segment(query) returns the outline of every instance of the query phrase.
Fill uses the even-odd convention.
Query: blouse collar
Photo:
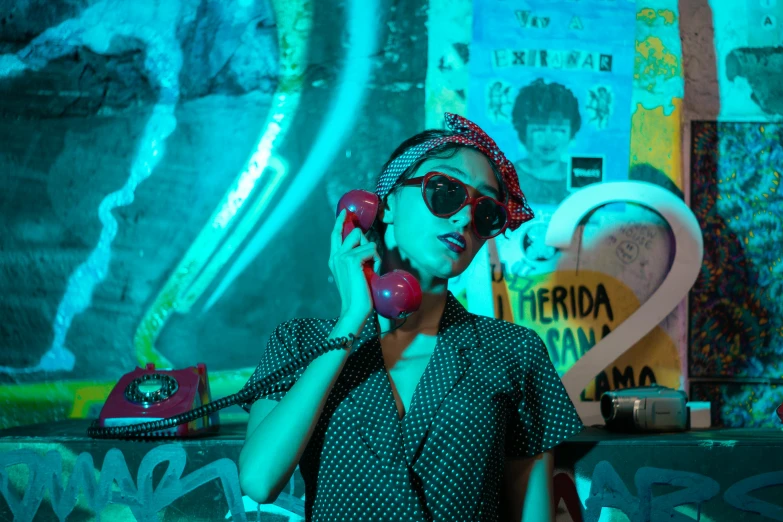
[[[349,396],[356,409],[359,422],[358,429],[369,449],[386,464],[391,464],[402,449],[408,465],[413,466],[440,407],[444,400],[453,390],[468,369],[471,362],[464,352],[480,344],[473,315],[468,312],[449,291],[446,304],[440,324],[435,350],[415,391],[409,410],[400,422],[386,370],[378,335],[377,315],[373,313],[372,320],[368,320],[355,344],[350,357],[353,361],[352,371],[346,372],[346,384]],[[380,389],[383,394],[382,398],[377,394]],[[390,418],[399,422],[389,422]]]

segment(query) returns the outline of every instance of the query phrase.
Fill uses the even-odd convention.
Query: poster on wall
[[[487,131],[516,166],[522,187],[533,209],[553,209],[571,193],[592,184],[628,179],[636,4],[628,1],[585,0],[578,2],[475,0],[467,115]]]
[[[783,2],[776,0],[757,0],[750,2],[712,2],[712,14],[714,20],[716,67],[720,92],[720,120],[749,121],[782,120],[783,116],[783,92],[780,75],[783,65]]]

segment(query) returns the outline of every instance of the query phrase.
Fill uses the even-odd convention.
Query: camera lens
[[[600,406],[601,414],[606,422],[614,419],[615,414],[615,410],[613,406],[613,397],[608,393],[604,393],[600,400]]]

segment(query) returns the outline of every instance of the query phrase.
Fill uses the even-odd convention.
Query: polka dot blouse
[[[368,320],[332,390],[299,465],[305,484],[305,508],[307,521],[499,521],[504,460],[536,456],[584,429],[538,335],[526,327],[469,313],[449,291],[434,352],[415,391],[409,410],[400,420],[383,359],[378,334],[377,316]],[[297,319],[281,324],[272,335],[263,359],[250,379],[249,385],[283,365],[294,353],[326,340],[337,320]],[[283,390],[263,397],[279,401],[305,370],[301,369],[279,382]],[[240,405],[249,412],[253,400]]]

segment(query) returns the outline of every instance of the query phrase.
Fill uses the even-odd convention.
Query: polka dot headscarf
[[[519,184],[517,173],[513,165],[505,156],[492,139],[477,125],[471,121],[459,115],[446,112],[445,117],[447,128],[457,135],[437,138],[412,147],[393,160],[382,174],[376,188],[376,194],[381,198],[386,197],[402,174],[428,151],[446,143],[457,143],[478,150],[490,159],[496,166],[509,193],[507,204],[509,211],[509,229],[514,230],[534,217],[533,212],[529,206]]]

